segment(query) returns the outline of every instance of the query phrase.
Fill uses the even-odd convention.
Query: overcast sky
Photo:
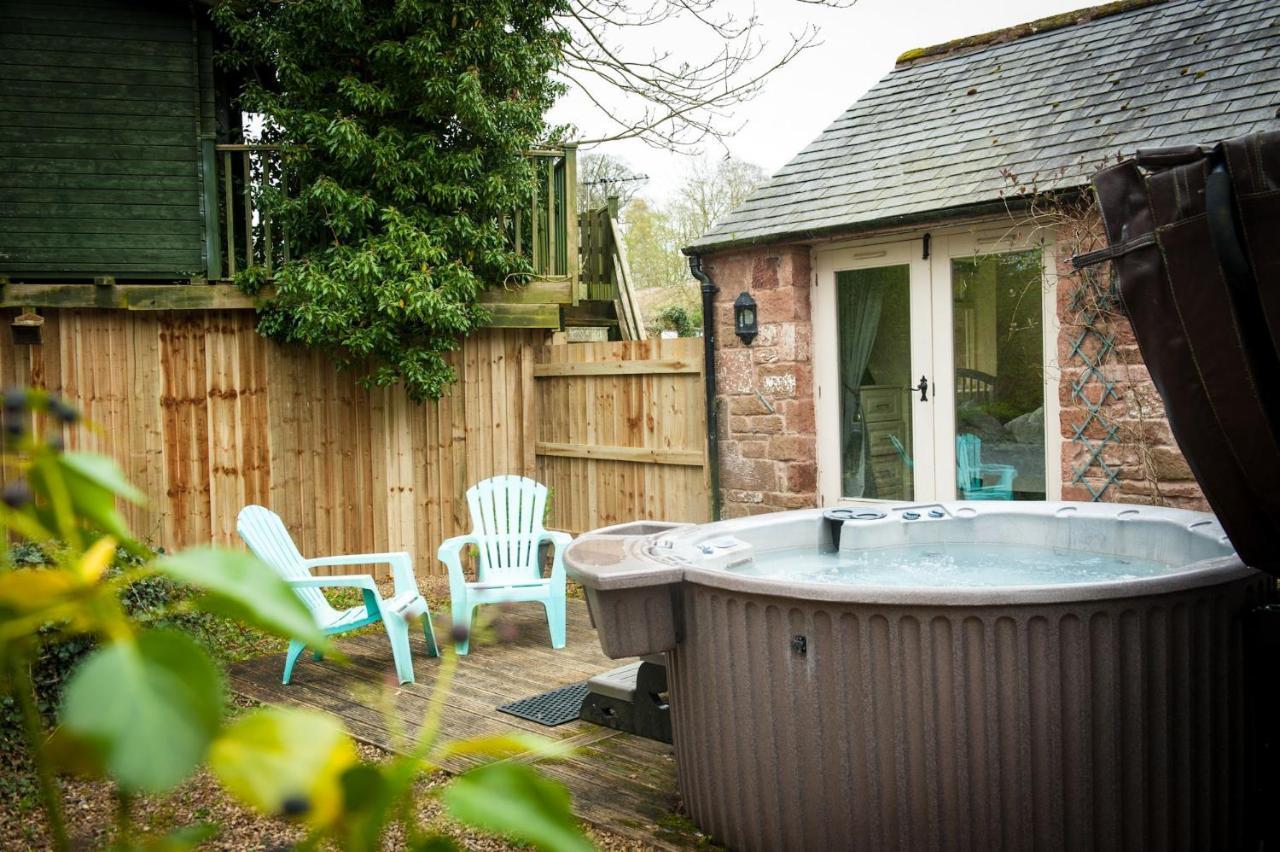
[[[820,27],[822,45],[813,48],[771,77],[764,92],[738,112],[737,123],[743,126],[728,143],[732,155],[758,164],[772,174],[892,68],[896,57],[907,50],[993,30],[1090,5],[1078,0],[860,0],[851,8],[835,9],[792,0],[720,0],[721,8],[734,10],[739,17],[749,15],[754,4],[768,38],[775,39],[775,48],[781,48],[787,32],[801,30],[807,22]],[[688,163],[683,157],[654,150],[636,141],[609,143],[596,148],[627,160],[636,171],[650,176],[643,192],[658,201],[674,192]],[[647,35],[678,55],[705,56],[709,46],[705,29],[687,24]],[[603,134],[603,123],[595,119],[584,98],[569,93],[551,114],[553,121],[577,124],[585,138]],[[706,153],[722,157],[723,149],[711,144]]]

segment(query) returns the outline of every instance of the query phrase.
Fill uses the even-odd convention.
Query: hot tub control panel
[[[752,545],[733,536],[727,535],[705,540],[696,545],[698,561],[702,567],[729,569],[749,563],[753,560],[754,550]]]

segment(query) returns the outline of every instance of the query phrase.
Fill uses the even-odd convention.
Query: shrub
[[[690,337],[697,336],[701,328],[702,322],[701,312],[697,310],[690,310],[679,304],[670,304],[658,311],[653,320],[654,328],[659,331],[669,330],[674,331],[681,337]]]
[[[63,686],[76,666],[98,643],[93,636],[85,634],[65,635],[56,624],[47,624],[39,629],[38,634],[45,639],[32,666],[32,677],[36,690],[37,707],[48,720],[52,720],[62,696]],[[163,576],[153,575],[139,579],[123,588],[120,597],[126,613],[140,623],[151,623],[164,620],[165,611],[187,593],[171,580]],[[43,548],[28,541],[12,545],[8,554],[9,563],[15,567],[55,569],[55,559]],[[11,696],[6,694],[0,698],[0,740],[6,740],[20,733],[21,723],[19,711]],[[110,566],[104,574],[105,581],[117,578],[127,570],[140,568],[146,561],[140,556],[118,548]]]
[[[359,370],[366,385],[402,384],[413,400],[438,399],[457,378],[446,355],[487,319],[477,297],[484,286],[528,279],[533,267],[512,247],[507,223],[513,210],[527,204],[539,180],[526,152],[554,134],[543,118],[563,87],[551,77],[566,35],[550,19],[562,6],[557,0],[354,3],[340,0],[282,3],[275,0],[238,0],[214,4],[213,17],[227,35],[220,63],[247,81],[238,99],[239,108],[265,116],[264,141],[282,145],[278,178],[264,190],[262,201],[289,240],[292,257],[274,270],[274,288],[260,315],[259,330],[274,339],[321,349],[337,364]],[[236,282],[250,293],[259,291],[266,270],[250,267]]]

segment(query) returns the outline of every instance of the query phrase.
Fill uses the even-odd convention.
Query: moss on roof
[[[936,45],[908,50],[897,58],[896,67],[902,67],[943,58],[948,56],[979,50],[992,45],[1004,43],[1032,35],[1076,25],[1132,10],[1162,3],[1167,0],[1116,0],[1118,1],[1050,16],[991,32],[964,37]]]

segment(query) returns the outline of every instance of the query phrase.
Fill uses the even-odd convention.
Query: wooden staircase
[[[642,314],[635,292],[624,241],[617,218],[618,206],[616,198],[611,198],[607,206],[578,214],[579,251],[579,303],[564,309],[566,327],[608,327],[612,338],[624,340],[642,340],[647,337]]]

